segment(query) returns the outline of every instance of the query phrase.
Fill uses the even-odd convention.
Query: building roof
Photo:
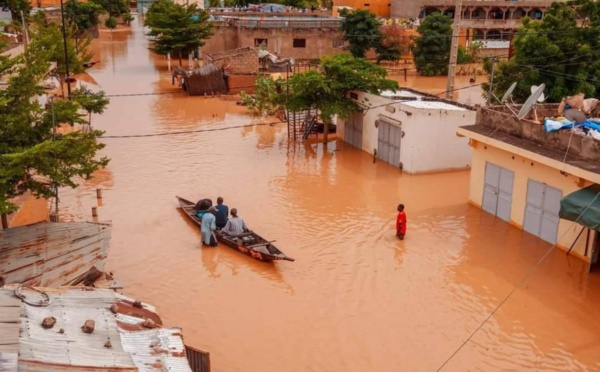
[[[74,284],[85,276],[91,269],[103,270],[108,251],[111,232],[111,225],[107,223],[77,222],[65,222],[61,223],[41,223],[3,230],[3,236],[0,240],[0,277],[6,283],[22,283],[27,285],[54,286]]]
[[[600,163],[569,154],[565,158],[565,152],[545,146],[535,142],[521,138],[499,130],[482,125],[477,124],[458,128],[457,132],[459,135],[468,137],[489,145],[514,153],[567,173],[589,180],[596,183],[600,183]]]
[[[429,100],[407,100],[405,101],[398,101],[404,105],[416,108],[429,109],[447,110],[462,111],[469,111],[465,108],[449,103],[441,101]]]
[[[54,288],[41,287],[36,289],[12,286],[0,290],[0,314],[7,314],[14,309],[15,299],[14,295],[15,291],[26,298],[23,302],[18,301],[20,308],[20,323],[17,330],[18,344],[18,369],[30,371],[113,371],[191,371],[186,358],[185,348],[180,328],[161,328],[162,323],[154,308],[147,304],[137,303],[132,299],[108,289]],[[51,329],[46,329],[41,326],[43,319],[51,316],[56,318],[56,323]],[[95,326],[93,333],[84,333],[81,328],[87,320],[94,320]],[[39,306],[38,299],[48,298],[48,306]],[[5,321],[14,319],[14,311]],[[4,325],[0,316],[0,328]],[[151,325],[145,319],[152,319]],[[4,361],[0,357],[0,367]]]
[[[422,92],[417,91],[410,89],[404,88],[396,91],[387,90],[383,91],[379,94],[381,97],[388,98],[392,100],[414,108],[425,109],[447,110],[464,111],[472,110],[470,107],[465,105],[446,100],[436,96]]]

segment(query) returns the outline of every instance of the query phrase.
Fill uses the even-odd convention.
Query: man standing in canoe
[[[397,208],[398,213],[396,223],[396,233],[397,237],[401,240],[404,240],[404,237],[406,233],[406,226],[407,222],[406,218],[406,214],[404,211],[404,206],[403,204],[399,204]]]
[[[217,246],[217,242],[216,238],[214,234],[214,230],[216,229],[216,219],[217,209],[212,205],[208,210],[208,212],[202,216],[201,231],[202,237],[202,241],[203,245],[213,246]]]

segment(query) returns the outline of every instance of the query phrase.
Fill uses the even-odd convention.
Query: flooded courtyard
[[[138,19],[131,31],[103,32],[95,45],[97,63],[84,83],[113,97],[105,114],[93,117],[93,127],[106,131],[104,154],[112,159],[108,168],[77,190],[60,190],[62,220],[89,220],[91,207],[96,205],[96,187],[104,190],[98,209],[99,219],[113,221],[113,234],[107,267],[124,286],[127,294],[156,305],[167,326],[183,326],[186,344],[210,351],[213,372],[314,371],[428,371],[535,370],[563,371],[600,370],[600,275],[588,275],[585,263],[467,204],[468,171],[411,176],[337,140],[324,147],[320,142],[289,143],[285,124],[248,116],[233,100],[187,96],[172,84],[165,59],[152,56]],[[199,231],[177,208],[176,195],[192,199],[223,197],[253,229],[268,238],[296,261],[265,264],[225,247],[201,248]],[[406,241],[398,241],[394,234],[397,203],[405,203],[409,224]],[[438,93],[445,89],[445,78],[426,86],[416,81],[403,85]],[[474,103],[479,87],[460,90],[456,98]]]

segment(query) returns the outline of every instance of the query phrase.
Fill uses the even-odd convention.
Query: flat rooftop
[[[410,107],[422,109],[453,110],[456,111],[467,111],[472,110],[470,107],[450,101],[444,99],[433,95],[404,88],[396,91],[388,90],[381,92],[379,96],[388,98],[394,101]]]

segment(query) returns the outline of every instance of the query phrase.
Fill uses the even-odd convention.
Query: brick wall
[[[242,91],[246,92],[246,93],[250,94],[254,93],[257,77],[257,75],[229,75],[228,80],[228,94],[238,94]]]
[[[210,56],[209,61],[221,68],[224,68],[226,72],[233,74],[256,73],[259,68],[258,51],[254,48],[249,50],[243,51],[236,53],[234,49],[231,55],[219,56]]]

